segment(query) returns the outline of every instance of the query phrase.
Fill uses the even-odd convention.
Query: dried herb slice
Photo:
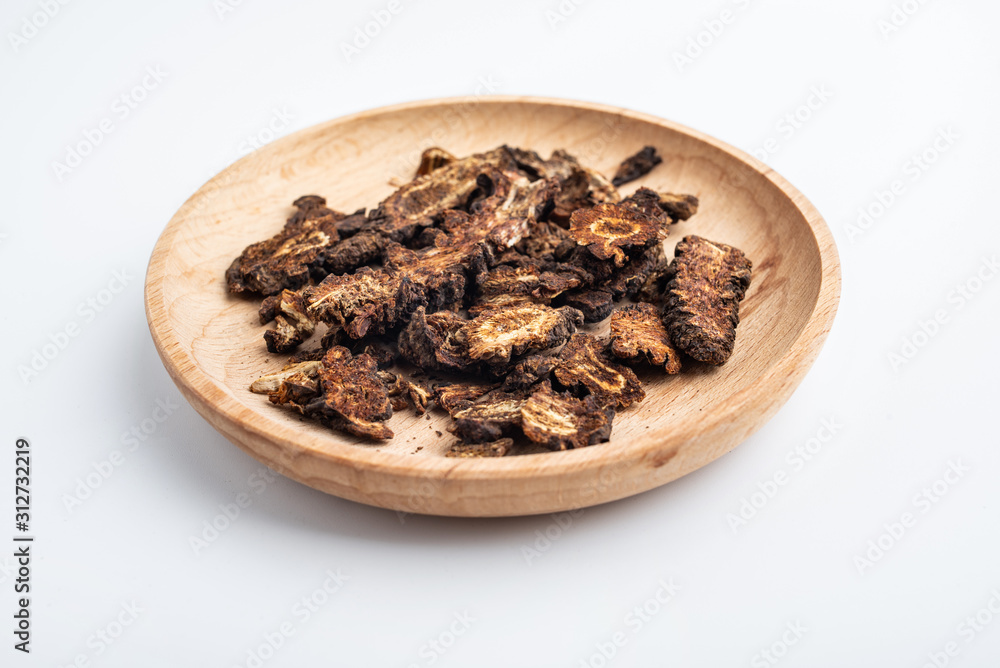
[[[677,245],[672,266],[674,275],[667,287],[664,316],[664,322],[674,344],[694,359],[714,365],[724,364],[733,353],[736,329],[739,322],[739,304],[750,284],[752,263],[740,249],[692,235],[686,237]]]
[[[545,381],[534,391],[521,408],[522,430],[528,438],[552,450],[564,450],[582,447],[609,440],[615,410],[610,407],[600,408],[592,396],[588,396],[581,400],[568,393],[555,393],[550,383]]]
[[[589,209],[578,209],[572,214],[570,222],[570,235],[580,244],[585,246],[598,260],[612,260],[616,266],[621,267],[627,260],[626,252],[646,248],[665,239],[667,235],[667,228],[658,220],[626,205],[618,204],[601,204]]]
[[[612,315],[610,325],[611,336],[609,349],[615,357],[630,365],[644,362],[654,366],[663,367],[668,374],[673,375],[679,373],[681,369],[680,355],[671,342],[668,332],[662,321],[660,311],[656,306],[646,303],[639,303],[621,308]]]
[[[321,395],[304,407],[304,413],[355,435],[378,439],[392,439],[393,431],[383,423],[392,416],[392,406],[385,387],[379,376],[376,361],[364,354],[354,357],[346,347],[334,346],[325,354],[319,374]]]
[[[612,184],[617,187],[638,179],[650,172],[653,168],[661,163],[662,159],[657,152],[656,148],[652,146],[645,146],[640,151],[624,160],[618,168],[612,180]]]
[[[315,323],[306,311],[304,300],[299,293],[289,290],[283,290],[274,301],[275,314],[273,318],[276,324],[276,328],[265,332],[264,336],[268,351],[272,353],[285,353],[293,350],[312,335],[315,330]]]
[[[515,432],[521,423],[521,408],[526,400],[524,393],[509,393],[495,390],[479,398],[472,404],[453,413],[454,424],[449,429],[467,443],[479,443],[496,441],[508,434]]]
[[[473,319],[456,332],[455,341],[464,348],[471,359],[490,364],[507,363],[513,358],[526,352],[546,349],[563,344],[583,322],[583,314],[571,307],[553,308],[536,304],[527,304],[497,311],[489,311]]]
[[[503,438],[492,442],[478,443],[474,443],[458,442],[452,445],[445,454],[446,457],[455,458],[471,458],[502,457],[508,454],[513,444],[513,440],[509,438]]]
[[[604,355],[601,344],[593,337],[585,333],[576,333],[559,353],[560,363],[553,373],[560,384],[567,387],[584,387],[600,407],[611,406],[624,408],[645,398],[645,393],[633,371],[627,367],[614,363]]]
[[[296,200],[297,212],[287,222],[283,229],[270,239],[249,245],[233,262],[226,273],[227,286],[232,293],[254,292],[266,295],[276,294],[285,289],[296,289],[309,282],[312,269],[321,267],[325,259],[325,251],[339,241],[338,221],[348,216],[325,208],[325,200],[317,196],[308,196]]]

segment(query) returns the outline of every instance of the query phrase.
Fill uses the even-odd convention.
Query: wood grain
[[[422,101],[369,111],[314,126],[275,142],[238,161],[201,187],[172,218],[154,248],[146,277],[146,311],[152,337],[166,369],[192,406],[229,440],[284,475],[337,496],[397,510],[455,516],[507,516],[562,511],[623,498],[674,480],[720,457],[761,427],[791,395],[818,353],[833,321],[841,287],[836,247],[821,216],[797,190],[761,162],[715,139],[657,117],[597,104],[523,97],[488,97]],[[296,197],[309,193],[323,194],[332,208],[348,212],[375,204],[412,176],[422,149],[437,144],[460,156],[504,143],[547,152],[562,147],[609,175],[624,157],[646,144],[656,145],[666,161],[641,180],[622,189],[629,192],[640,185],[699,196],[700,213],[675,227],[666,243],[669,252],[680,237],[692,233],[740,247],[754,262],[753,282],[743,303],[735,351],[728,364],[719,368],[691,365],[679,376],[644,374],[645,401],[616,415],[611,442],[578,450],[481,460],[449,459],[442,455],[454,438],[446,432],[448,415],[434,410],[429,421],[402,410],[388,422],[397,435],[391,442],[375,444],[326,429],[278,408],[246,388],[256,377],[280,367],[281,359],[266,353],[256,312],[259,302],[228,295],[222,274],[247,244],[279,231]]]

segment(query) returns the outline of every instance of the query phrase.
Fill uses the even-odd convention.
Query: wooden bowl
[[[839,260],[831,235],[819,213],[796,189],[762,163],[716,139],[657,117],[599,104],[521,97],[436,99],[376,109],[316,125],[272,143],[230,166],[199,189],[172,218],[154,248],[146,276],[145,303],[151,334],[164,365],[188,402],[225,437],[277,471],[312,487],[351,500],[402,511],[455,516],[510,516],[563,511],[628,497],[676,479],[720,457],[762,426],[789,397],[817,356],[834,318],[840,290]],[[298,195],[323,194],[332,208],[348,212],[375,205],[400,183],[410,180],[422,149],[437,144],[460,156],[505,143],[547,153],[565,147],[585,164],[610,174],[622,159],[647,144],[656,146],[666,160],[645,178],[622,189],[628,192],[640,185],[699,196],[699,214],[672,229],[667,248],[690,232],[737,246],[754,261],[753,280],[741,308],[735,353],[723,368],[692,364],[679,376],[643,375],[646,400],[616,415],[611,441],[583,449],[476,460],[443,457],[454,438],[445,430],[451,418],[437,409],[427,419],[402,410],[388,422],[397,436],[389,442],[371,443],[308,422],[246,389],[258,376],[281,367],[281,359],[267,353],[256,313],[259,302],[229,295],[223,272],[246,245],[278,232]]]

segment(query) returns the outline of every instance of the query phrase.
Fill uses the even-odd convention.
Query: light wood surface
[[[422,101],[369,111],[310,127],[275,142],[238,161],[203,186],[175,213],[153,250],[146,278],[146,312],[154,342],[171,377],[194,408],[228,439],[283,475],[337,496],[401,511],[458,516],[508,516],[563,511],[623,498],[672,481],[720,457],[761,427],[789,397],[816,357],[833,321],[841,287],[836,247],[821,216],[797,190],[762,163],[724,143],[680,125],[648,115],[598,104],[524,97],[486,97]],[[578,450],[478,460],[444,458],[443,453],[455,438],[446,431],[450,418],[437,409],[426,419],[404,409],[388,421],[397,437],[377,444],[326,429],[278,407],[246,389],[255,378],[281,367],[283,357],[267,354],[256,312],[260,302],[228,295],[222,274],[248,243],[269,237],[281,228],[297,196],[314,193],[325,196],[331,208],[348,212],[375,205],[399,184],[411,178],[422,149],[436,144],[459,156],[504,143],[537,150],[544,155],[556,148],[566,148],[584,163],[610,175],[622,159],[647,144],[655,145],[666,160],[646,177],[623,188],[628,193],[641,185],[700,197],[699,214],[674,227],[666,243],[669,255],[678,239],[691,233],[740,247],[754,263],[752,283],[742,304],[735,353],[723,368],[690,365],[678,376],[641,373],[647,399],[617,414],[610,442]]]

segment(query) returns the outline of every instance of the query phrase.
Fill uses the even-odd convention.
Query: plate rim
[[[421,108],[474,103],[478,106],[521,104],[562,107],[613,114],[632,120],[661,126],[705,143],[738,159],[777,187],[803,215],[818,248],[821,280],[813,308],[797,337],[771,367],[742,390],[727,395],[724,405],[708,419],[703,431],[713,431],[738,411],[752,410],[761,416],[753,428],[726,450],[732,450],[773,417],[804,378],[826,340],[838,309],[841,290],[840,259],[833,236],[821,214],[800,191],[773,169],[742,150],[693,128],[652,114],[601,103],[550,97],[508,95],[429,98],[378,107],[341,116],[297,130],[228,165],[199,187],[171,217],[152,250],[145,278],[144,301],[147,323],[160,358],[175,384],[193,407],[227,439],[281,473],[315,487],[287,464],[303,457],[319,458],[329,463],[414,480],[434,478],[453,481],[513,481],[562,477],[568,472],[585,473],[626,459],[634,465],[650,458],[668,460],[691,435],[653,433],[637,437],[624,449],[599,446],[552,453],[540,453],[488,459],[417,457],[403,452],[385,452],[363,445],[331,441],[321,449],[309,446],[311,438],[296,440],[294,427],[274,421],[240,402],[200,369],[194,358],[167,327],[160,326],[169,320],[169,307],[164,301],[162,288],[173,239],[185,223],[199,196],[249,160],[257,160],[308,133],[325,132],[334,127],[381,115]],[[234,431],[273,443],[281,448],[284,456],[275,460],[232,435]],[[762,393],[759,388],[777,383],[782,391]],[[643,489],[601,499],[597,502],[636,494]],[[220,419],[229,429],[222,428],[213,417]],[[682,476],[702,466],[682,472]]]

